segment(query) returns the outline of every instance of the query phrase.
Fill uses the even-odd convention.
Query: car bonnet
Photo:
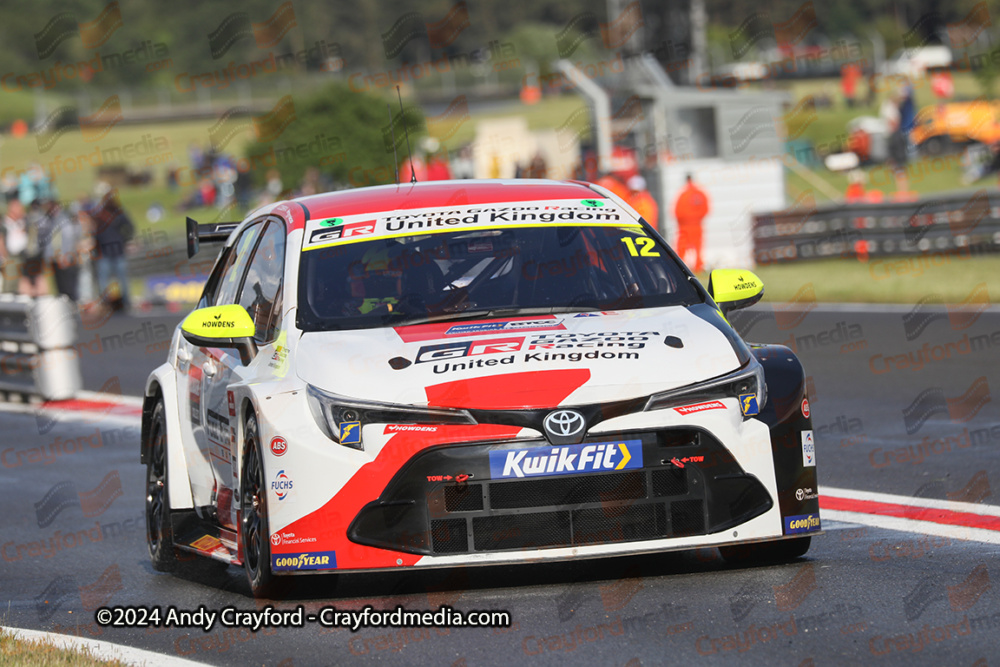
[[[329,392],[358,399],[407,404],[467,408],[516,409],[556,405],[598,403],[639,397],[696,383],[737,369],[741,363],[721,315],[707,306],[676,306],[650,309],[526,316],[435,323],[374,329],[304,333],[296,351],[296,372],[302,380]]]

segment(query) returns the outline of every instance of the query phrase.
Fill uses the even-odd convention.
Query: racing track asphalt
[[[229,629],[99,629],[92,612],[99,604],[255,609],[242,572],[235,567],[220,575],[207,566],[177,575],[155,574],[146,557],[142,523],[143,470],[138,461],[138,418],[104,414],[51,417],[30,412],[0,411],[3,438],[0,483],[0,625],[73,632],[220,665],[413,664],[461,665],[516,664],[659,665],[685,662],[771,665],[914,664],[984,665],[1000,653],[1000,563],[997,544],[824,520],[825,535],[815,538],[807,558],[782,566],[730,567],[713,550],[546,565],[346,577],[338,583],[328,577],[303,577],[283,607],[395,608],[426,610],[445,604],[460,610],[505,609],[515,622],[510,629],[401,629],[327,630],[316,625],[251,633]],[[794,343],[811,379],[820,485],[918,498],[1000,506],[1000,429],[992,393],[1000,390],[1000,313],[990,310],[979,315],[937,309],[906,316],[909,308],[811,309],[795,311],[760,307],[732,317],[749,340]],[[81,354],[85,384],[91,390],[119,388],[137,396],[148,371],[165,357],[150,341]],[[84,330],[83,341],[161,325],[170,330],[180,316],[115,316],[97,330]],[[28,461],[29,449],[56,446],[63,453],[52,463]],[[903,368],[902,355],[921,351],[930,361]],[[58,552],[45,554],[39,545],[70,534]],[[992,348],[977,344],[990,334]]]

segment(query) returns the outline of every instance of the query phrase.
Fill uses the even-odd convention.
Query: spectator
[[[446,152],[442,150],[430,157],[427,167],[427,180],[431,181],[450,180],[452,176],[446,157]]]
[[[78,292],[79,302],[90,305],[95,299],[94,291],[93,260],[96,250],[96,241],[94,237],[95,225],[90,213],[92,208],[89,201],[84,195],[73,206],[75,216],[79,226],[80,238],[77,248],[77,255],[79,259]]]
[[[303,175],[303,179],[299,194],[299,196],[306,196],[318,194],[324,191],[321,184],[321,175],[319,171],[316,167],[308,167]]]
[[[893,172],[896,184],[897,197],[909,192],[908,181],[906,170],[910,158],[909,139],[903,128],[903,121],[901,109],[905,99],[905,94],[904,90],[899,90],[884,101],[880,110],[880,115],[886,123],[886,128],[889,133],[888,146],[889,165]]]
[[[849,184],[845,194],[845,201],[848,203],[857,203],[865,200],[866,194],[864,184],[864,172],[859,169],[852,169],[847,175]]]
[[[428,180],[427,166],[424,159],[418,151],[412,156],[405,157],[399,168],[399,179],[401,183],[410,183],[414,175],[417,182],[424,182]]]
[[[458,150],[458,155],[452,161],[451,169],[454,179],[471,179],[475,177],[474,165],[471,145],[467,145]]]
[[[677,253],[681,258],[694,272],[699,273],[703,270],[702,250],[703,236],[703,221],[709,212],[710,206],[708,196],[693,183],[693,178],[691,174],[686,175],[686,185],[675,202],[675,215],[678,226],[678,236],[676,246]]]
[[[604,174],[595,183],[609,190],[614,194],[627,201],[629,197],[628,189],[621,181],[618,177],[612,174]]]
[[[640,215],[645,220],[655,228],[659,229],[659,210],[656,201],[648,191],[645,179],[640,175],[634,175],[628,181],[628,185],[629,194],[627,201]]]
[[[0,189],[2,189],[4,202],[8,202],[18,196],[19,184],[18,178],[11,170],[7,170],[4,174],[0,183]]]
[[[31,164],[26,171],[21,174],[19,185],[19,197],[22,203],[27,206],[33,202],[53,199],[55,195],[50,179],[39,164]]]
[[[50,221],[51,238],[46,251],[46,260],[52,264],[57,292],[67,296],[76,303],[79,297],[78,287],[80,267],[81,226],[76,216],[68,213],[54,200],[45,203],[45,212]]]
[[[8,201],[7,209],[3,222],[3,257],[4,261],[3,274],[3,291],[8,292],[18,292],[20,287],[24,261],[28,246],[28,236],[26,214],[25,209],[19,198],[15,198]]]
[[[95,238],[97,246],[97,275],[98,285],[102,298],[111,302],[110,279],[113,272],[118,284],[120,299],[119,308],[125,310],[129,307],[129,293],[125,245],[134,235],[134,225],[122,208],[116,190],[106,183],[98,183],[97,195],[103,197],[92,214],[95,225]]]
[[[526,169],[525,178],[542,179],[547,178],[547,163],[539,150],[534,156]]]
[[[270,197],[270,201],[278,201],[284,191],[283,182],[280,173],[277,169],[272,168],[268,170],[266,177],[266,184],[265,188],[268,196]]]
[[[855,105],[855,96],[858,82],[862,77],[861,67],[853,62],[842,66],[841,71],[841,84],[847,107],[852,109]]]

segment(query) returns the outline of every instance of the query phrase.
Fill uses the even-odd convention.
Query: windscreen
[[[465,222],[448,224],[448,220],[462,220],[463,211],[450,218],[444,214],[400,221],[369,220],[351,221],[335,218],[308,225],[300,266],[298,326],[305,331],[356,329],[422,323],[432,321],[527,314],[635,309],[699,302],[699,297],[669,252],[623,211],[605,208],[601,218],[583,208],[560,219],[554,214],[508,214],[497,220],[492,214],[464,216]]]

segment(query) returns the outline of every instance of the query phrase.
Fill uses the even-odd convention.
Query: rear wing
[[[213,243],[225,242],[231,233],[241,223],[237,222],[228,222],[204,224],[200,224],[188,216],[186,222],[187,256],[191,259],[199,250],[200,242]]]

